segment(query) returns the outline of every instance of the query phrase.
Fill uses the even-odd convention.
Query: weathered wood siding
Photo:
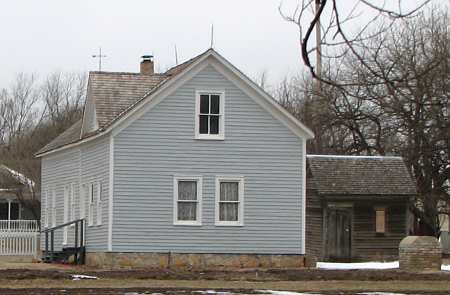
[[[315,258],[319,259],[323,257],[323,220],[323,209],[322,204],[319,197],[317,193],[314,189],[307,187],[311,187],[309,178],[307,181],[306,204],[306,255]]]
[[[49,191],[49,225],[51,228],[51,203],[52,191],[55,190],[56,194],[56,225],[64,223],[64,186],[73,184],[74,189],[75,207],[75,219],[80,218],[80,194],[81,184],[91,182],[100,181],[102,186],[102,191],[101,195],[102,203],[102,225],[86,226],[86,230],[85,234],[87,251],[101,251],[107,249],[108,207],[109,162],[109,138],[103,138],[77,148],[68,149],[42,158],[42,169],[41,224],[43,225],[46,212],[45,205],[47,195],[46,192]],[[63,240],[63,229],[55,231],[55,250],[61,249]],[[73,233],[74,227],[70,227],[68,234],[68,245],[70,246],[73,241]],[[42,250],[45,245],[45,235],[41,239],[41,244]],[[85,202],[86,217],[88,208],[88,201],[86,197]],[[96,211],[94,209],[94,221],[97,220]]]
[[[208,66],[156,106],[119,133],[114,139],[114,198],[112,248],[113,252],[140,252],[249,253],[303,254],[302,241],[304,237],[302,230],[302,166],[302,141],[280,122],[212,67]],[[225,141],[194,140],[195,90],[216,89],[225,91]],[[203,177],[203,217],[201,226],[173,226],[173,175],[194,175]],[[215,177],[225,175],[245,177],[244,208],[244,227],[214,226]]]
[[[406,204],[390,203],[376,204],[386,206],[386,234],[377,234],[375,228],[375,212],[374,208],[375,204],[356,203],[354,208],[353,233],[352,253],[354,258],[388,257],[394,257],[398,256],[398,246],[400,242],[407,234],[407,230],[406,226],[407,222]]]

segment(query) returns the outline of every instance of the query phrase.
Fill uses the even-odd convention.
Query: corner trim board
[[[302,229],[301,250],[301,255],[305,255],[306,251],[306,247],[305,243],[306,237],[306,139],[302,139],[302,186],[301,190],[302,200]]]
[[[112,251],[112,240],[113,218],[113,206],[114,184],[114,138],[111,134],[110,136],[109,147],[109,183],[108,190],[109,194],[108,211],[108,251]]]

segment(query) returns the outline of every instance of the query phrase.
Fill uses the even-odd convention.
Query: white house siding
[[[88,226],[86,221],[85,235],[87,251],[103,251],[107,249],[108,207],[109,162],[109,138],[103,138],[82,146],[65,150],[42,158],[42,184],[41,221],[44,225],[46,191],[51,192],[55,187],[56,191],[57,225],[63,224],[64,206],[64,186],[72,184],[74,188],[75,208],[75,219],[80,218],[80,194],[81,184],[92,182],[100,181],[102,186],[102,209],[103,221],[101,226],[96,226],[96,210],[94,210],[94,226]],[[63,229],[55,230],[55,250],[61,249],[63,240]],[[68,234],[68,246],[72,246],[74,235],[73,231],[75,227],[70,227]],[[45,247],[45,236],[41,237],[41,248]],[[87,216],[88,205],[88,201],[86,197],[85,202],[85,211]],[[51,198],[49,201],[49,212],[51,213]],[[51,228],[51,215],[49,217],[49,225]]]
[[[146,252],[223,253],[294,254],[302,254],[302,166],[302,141],[281,123],[212,67],[208,66],[175,92],[115,136],[114,141],[114,196],[112,248],[113,252]],[[194,140],[195,90],[214,89],[225,90],[225,141]],[[244,217],[244,227],[220,227],[214,225],[215,176],[245,176]],[[203,195],[202,226],[185,226],[173,225],[173,175],[199,175],[203,177]]]

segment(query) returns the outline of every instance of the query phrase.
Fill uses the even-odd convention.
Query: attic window
[[[224,92],[220,91],[197,91],[196,96],[196,107],[195,130],[195,139],[203,139],[224,140]]]

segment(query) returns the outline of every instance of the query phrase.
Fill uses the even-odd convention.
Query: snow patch
[[[394,269],[399,268],[399,263],[398,261],[395,261],[391,262],[373,262],[351,263],[341,263],[321,262],[317,262],[316,267],[320,269],[341,270],[345,270],[368,269],[376,269],[380,270],[385,269]]]
[[[443,265],[445,264],[441,265],[441,270],[444,271],[450,271],[450,265]]]
[[[321,295],[318,293],[301,293],[289,291],[285,291],[267,290],[256,290],[259,292],[264,292],[265,294],[280,295]]]
[[[82,275],[76,274],[72,275],[70,276],[72,276],[72,280],[77,281],[75,280],[88,279],[95,279],[95,280],[99,278],[95,276]]]
[[[356,293],[359,295],[405,295],[407,294],[397,293],[381,292],[365,292],[363,293]]]

